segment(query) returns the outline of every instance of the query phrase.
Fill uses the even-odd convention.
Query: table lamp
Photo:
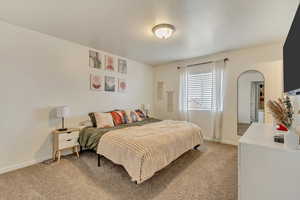
[[[67,106],[59,106],[61,107],[57,107],[56,110],[56,114],[57,118],[61,118],[62,120],[62,128],[58,129],[60,131],[65,131],[68,129],[64,127],[64,118],[68,116],[69,116],[70,112],[70,108]]]

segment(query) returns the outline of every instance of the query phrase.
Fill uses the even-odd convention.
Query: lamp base
[[[56,130],[60,131],[67,131],[69,129],[65,128],[61,128]]]

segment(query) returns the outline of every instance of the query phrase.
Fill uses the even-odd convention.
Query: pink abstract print
[[[106,62],[105,69],[109,71],[115,71],[114,64],[114,58],[111,56],[106,55],[105,58]]]
[[[103,80],[102,76],[98,75],[91,74],[90,77],[90,89],[93,90],[102,91],[103,89]]]
[[[126,92],[127,87],[127,83],[125,79],[118,79],[118,91],[121,92]]]

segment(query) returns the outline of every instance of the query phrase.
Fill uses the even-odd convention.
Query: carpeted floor
[[[237,132],[238,136],[243,136],[244,134],[250,126],[252,124],[248,123],[238,123],[238,128]]]
[[[154,177],[139,185],[132,183],[126,171],[121,167],[116,165],[105,159],[102,163],[102,167],[97,168],[97,157],[95,153],[87,152],[82,153],[79,160],[72,156],[64,157],[60,163],[44,164],[39,164],[12,172],[0,175],[0,200],[33,200],[37,199],[46,200],[130,200],[237,200],[237,149],[233,146],[214,143],[207,143],[209,149],[205,152],[195,151],[189,151],[164,169],[157,173]]]

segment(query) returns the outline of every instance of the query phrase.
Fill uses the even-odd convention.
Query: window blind
[[[188,73],[186,86],[187,94],[187,106],[188,110],[205,110],[209,111],[213,110],[215,106],[214,99],[216,87],[214,86],[216,85],[215,74],[211,71],[209,72],[193,72]]]

